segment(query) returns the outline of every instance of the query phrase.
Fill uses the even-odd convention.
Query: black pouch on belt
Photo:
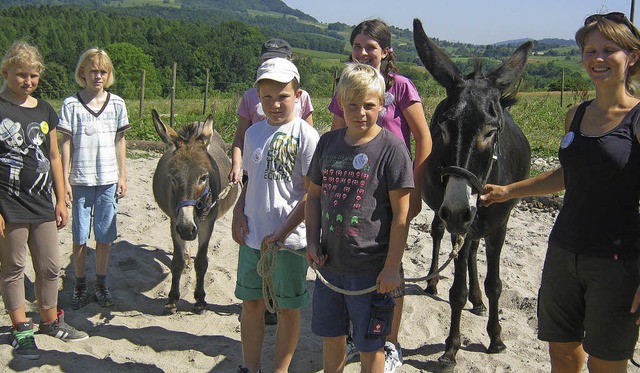
[[[388,336],[391,332],[393,316],[395,305],[395,300],[388,294],[383,294],[377,293],[372,296],[371,311],[371,316],[367,333],[367,338],[378,338],[382,336]]]

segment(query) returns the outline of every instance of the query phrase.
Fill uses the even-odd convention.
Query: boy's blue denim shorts
[[[117,237],[116,219],[117,211],[117,203],[115,198],[115,194],[117,189],[117,184],[111,184],[100,186],[72,186],[73,199],[72,206],[72,228],[73,242],[78,245],[84,245],[89,240],[92,222],[96,242],[103,243],[112,243]]]
[[[383,336],[372,338],[367,336],[367,332],[371,318],[372,298],[375,292],[354,296],[341,294],[329,288],[316,278],[312,301],[312,333],[322,337],[334,337],[345,336],[349,334],[349,321],[354,329],[352,335],[355,346],[362,352],[373,352],[383,348],[387,338]],[[319,270],[323,277],[331,284],[340,288],[353,291],[365,289],[375,285],[378,274],[343,275],[320,269]]]
[[[273,284],[279,308],[290,309],[297,309],[301,308],[309,303],[310,297],[306,285],[306,278],[308,267],[306,256],[306,249],[302,249],[298,252],[305,256],[301,256],[282,250],[277,253],[277,262],[273,278]],[[260,251],[245,245],[240,245],[238,260],[237,281],[234,295],[239,299],[245,301],[263,299],[262,288],[262,279],[257,272],[257,265],[260,258]]]

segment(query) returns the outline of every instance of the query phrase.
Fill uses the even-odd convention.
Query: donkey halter
[[[493,144],[492,152],[486,172],[483,180],[481,180],[472,172],[462,167],[456,166],[451,166],[443,167],[440,171],[441,181],[444,185],[444,176],[457,176],[466,180],[479,195],[482,194],[483,189],[489,178],[494,164],[495,164],[498,159],[499,153],[499,129],[495,136],[495,140]]]
[[[176,215],[178,214],[180,209],[187,206],[194,206],[197,211],[201,212],[213,208],[219,199],[216,199],[211,205],[207,206],[207,201],[210,196],[210,189],[208,184],[199,198],[194,200],[194,199],[181,200],[181,201],[177,203],[176,210]]]

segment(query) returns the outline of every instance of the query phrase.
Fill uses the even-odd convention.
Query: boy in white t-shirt
[[[279,307],[276,337],[276,355],[272,371],[287,371],[298,342],[300,327],[300,309],[310,301],[306,285],[306,274],[308,267],[305,257],[306,243],[306,234],[303,222],[308,180],[306,176],[319,136],[316,130],[295,114],[295,101],[300,95],[299,83],[300,77],[294,64],[284,58],[272,58],[263,63],[257,71],[256,87],[267,119],[257,123],[248,128],[244,138],[245,157],[242,166],[249,178],[234,209],[232,229],[233,238],[240,246],[235,294],[243,303],[241,318],[241,336],[243,355],[243,366],[239,367],[238,372],[254,373],[260,371],[260,361],[264,336],[264,312],[266,308],[262,293],[262,279],[257,272],[261,244],[265,236],[269,243],[281,242],[288,247],[300,251],[301,256],[284,250],[277,252],[277,263],[273,277],[273,286]]]

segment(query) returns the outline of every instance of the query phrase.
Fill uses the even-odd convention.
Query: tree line
[[[325,31],[336,36],[315,35],[312,39],[304,32],[294,32],[289,36],[274,28],[253,26],[239,21],[223,21],[214,25],[200,21],[189,21],[158,17],[139,15],[132,16],[85,7],[65,5],[28,5],[0,9],[0,21],[3,31],[0,35],[0,50],[6,50],[14,40],[25,39],[38,46],[44,56],[47,67],[38,90],[43,97],[55,99],[66,97],[78,89],[73,76],[77,59],[82,52],[92,46],[104,48],[110,55],[115,65],[116,83],[110,90],[126,98],[139,97],[141,70],[145,70],[145,96],[149,98],[168,97],[172,90],[172,65],[178,63],[176,95],[180,98],[202,97],[208,70],[210,90],[239,94],[252,85],[262,43],[269,37],[284,37],[295,47],[318,50],[330,50],[347,55],[344,39],[338,41],[339,46],[319,46],[319,40],[335,41],[349,26],[342,24],[333,24]],[[332,94],[335,69],[324,67],[312,59],[295,60],[302,77],[302,87],[315,96],[328,96]],[[524,87],[541,90],[555,85],[560,79],[559,66],[526,66],[525,79],[531,83]],[[413,79],[421,92],[428,93],[435,85],[425,70],[401,68],[401,73]],[[418,57],[412,44],[394,46],[400,61],[412,62]],[[513,47],[504,46],[493,50],[511,54]],[[470,62],[459,62],[461,70],[469,69]],[[499,57],[492,53],[490,63],[499,64]],[[168,7],[162,11],[170,12]]]

